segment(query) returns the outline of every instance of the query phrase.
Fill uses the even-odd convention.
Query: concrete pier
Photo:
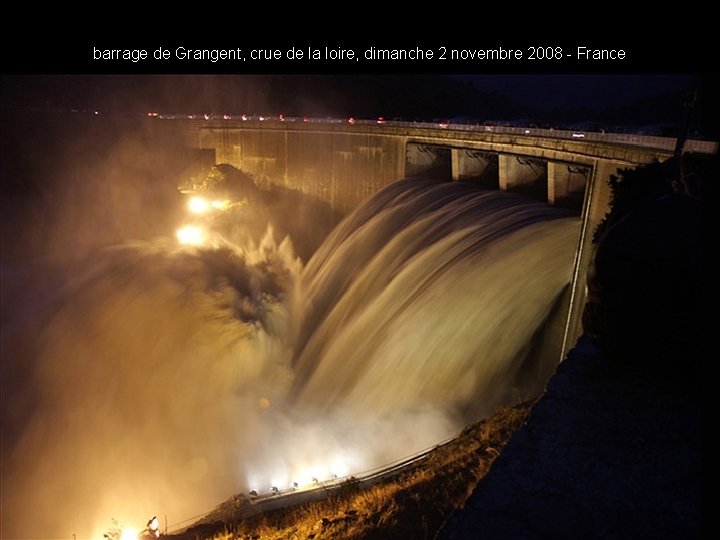
[[[179,120],[164,122],[169,129],[183,129],[188,146],[206,153],[213,152],[215,163],[228,163],[252,176],[260,187],[269,188],[274,185],[296,190],[327,202],[337,211],[347,213],[383,187],[399,179],[417,176],[429,177],[439,181],[473,181],[484,188],[512,191],[575,212],[582,220],[572,279],[563,310],[566,315],[561,342],[556,345],[560,361],[581,334],[581,313],[585,301],[587,272],[593,256],[592,234],[607,211],[610,198],[609,178],[619,170],[669,158],[673,152],[676,139],[622,134],[586,133],[538,129],[397,122],[378,123],[369,121],[349,123],[336,120],[310,121],[211,120]],[[710,154],[717,152],[718,144],[710,141],[686,141],[685,150]]]

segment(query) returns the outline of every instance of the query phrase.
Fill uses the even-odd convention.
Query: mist
[[[223,231],[228,239],[203,250],[180,248],[174,230],[188,217],[178,186],[208,170],[171,130],[157,124],[118,117],[10,113],[3,118],[3,151],[12,158],[2,160],[2,330],[2,537],[99,537],[112,518],[137,526],[163,507],[176,521],[207,509],[243,486],[229,464],[240,470],[240,457],[253,443],[242,433],[259,432],[252,419],[233,418],[238,410],[258,409],[259,389],[281,390],[288,377],[284,370],[285,297],[302,265],[300,257],[309,257],[337,219],[327,206],[291,190],[237,194],[253,203]],[[308,232],[295,235],[296,249],[286,237],[291,221]],[[258,358],[238,365],[229,358]],[[266,381],[248,394],[244,391],[259,380]]]
[[[336,218],[317,202],[283,190],[262,190],[250,184],[234,196],[243,203],[212,223],[213,241],[201,247],[180,247],[173,233],[188,215],[176,186],[202,171],[172,134],[142,125],[98,126],[93,118],[68,127],[58,122],[47,135],[33,135],[48,157],[40,161],[16,160],[3,164],[2,340],[3,460],[2,474],[3,538],[98,538],[112,522],[141,526],[152,515],[167,516],[169,528],[207,511],[232,494],[354,474],[392,462],[444,440],[513,394],[527,345],[569,280],[578,219],[503,193],[485,193],[467,184],[403,181],[386,188],[329,231]],[[56,141],[63,131],[74,135],[61,144]]]

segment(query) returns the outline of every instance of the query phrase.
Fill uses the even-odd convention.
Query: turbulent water
[[[98,253],[59,293],[55,312],[40,336],[32,390],[40,397],[9,456],[3,486],[3,533],[8,537],[85,537],[101,535],[112,519],[142,526],[150,515],[166,516],[170,526],[208,510],[232,493],[278,486],[359,472],[393,461],[442,441],[511,394],[528,344],[570,278],[579,222],[551,208],[500,192],[483,192],[468,184],[402,181],[386,188],[344,220],[304,267],[293,253],[291,238],[278,244],[270,233],[255,246],[237,246],[228,238],[208,248],[180,248],[169,239],[118,246]]]

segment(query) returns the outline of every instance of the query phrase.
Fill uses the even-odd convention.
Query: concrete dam
[[[582,224],[576,252],[572,282],[562,301],[564,306],[551,325],[553,348],[559,360],[563,359],[581,333],[581,315],[585,299],[587,270],[592,258],[591,242],[593,231],[609,209],[610,195],[609,178],[620,170],[672,157],[676,142],[673,138],[624,134],[613,134],[484,125],[479,126],[409,122],[254,118],[181,120],[187,146],[196,150],[206,164],[229,164],[251,175],[260,187],[267,188],[274,186],[297,190],[326,202],[335,210],[346,213],[392,182],[402,178],[425,177],[440,181],[474,182],[486,189],[516,192],[549,205],[569,209],[581,217]],[[718,150],[715,142],[690,140],[685,143],[684,151],[711,154]]]
[[[118,131],[96,115],[69,125],[83,135],[47,147],[27,139],[49,156],[38,156],[50,179],[29,167],[26,175],[39,188],[19,194],[22,212],[3,214],[4,240],[15,230],[27,245],[3,267],[3,292],[13,317],[3,336],[3,359],[21,383],[5,387],[14,411],[8,468],[3,461],[3,481],[9,495],[3,530],[8,536],[99,537],[112,524],[141,524],[151,515],[166,516],[171,532],[235,494],[269,496],[393,468],[459,433],[497,406],[538,395],[577,339],[586,292],[586,275],[593,253],[592,232],[606,213],[610,196],[608,180],[617,170],[672,156],[673,139],[521,128],[345,120],[159,117],[127,120]],[[197,216],[177,192],[178,184],[216,164],[229,164],[244,173],[235,199],[215,213]],[[185,246],[174,233],[189,222],[207,225],[208,243]],[[71,132],[59,114],[50,118],[48,143]],[[718,145],[689,140],[686,150],[709,153]],[[63,164],[62,156],[93,158]]]

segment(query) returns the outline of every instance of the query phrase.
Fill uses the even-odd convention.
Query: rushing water
[[[530,342],[570,278],[579,222],[553,209],[500,192],[483,192],[468,184],[403,181],[387,187],[345,219],[303,268],[288,239],[278,244],[270,231],[258,245],[237,246],[227,237],[206,248],[181,248],[168,239],[123,245],[100,252],[58,293],[57,308],[40,335],[32,377],[33,411],[8,459],[3,488],[3,532],[9,537],[84,537],[100,534],[112,520],[142,525],[151,514],[167,515],[170,525],[203,512],[235,492],[289,485],[358,472],[393,461],[443,440],[511,395]]]

